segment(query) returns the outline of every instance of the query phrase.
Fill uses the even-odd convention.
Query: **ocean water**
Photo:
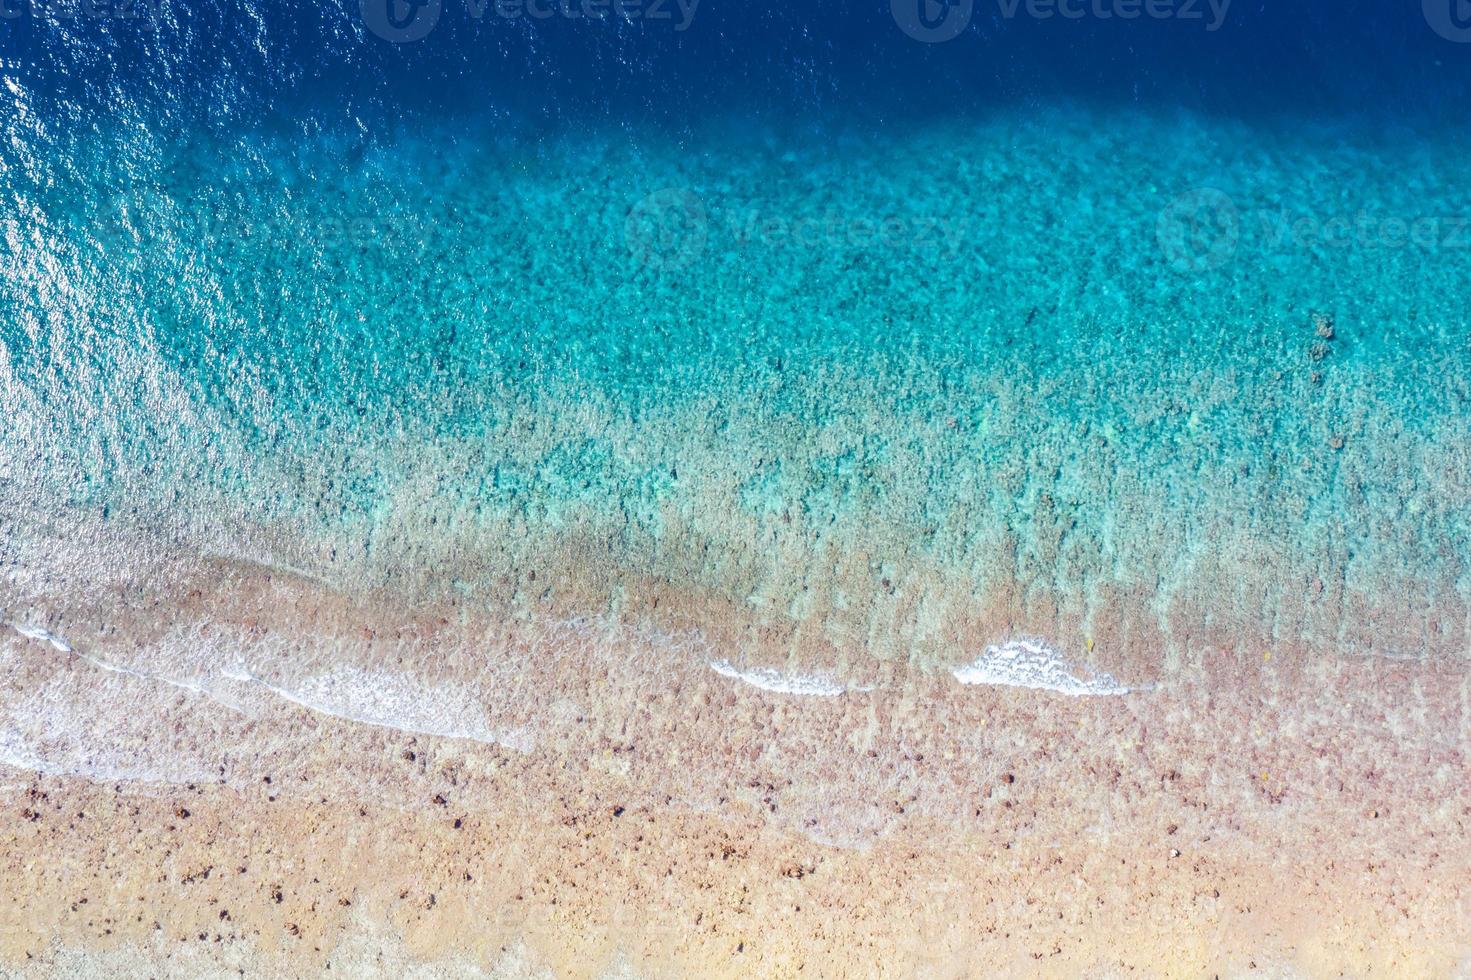
[[[1471,636],[1471,329],[1471,212],[1462,178],[1471,45],[1452,7],[1173,5],[1131,20],[1114,4],[1069,5],[1070,17],[1016,5],[664,4],[598,20],[549,6],[546,18],[449,1],[413,6],[158,3],[68,12],[33,3],[0,20],[0,595],[9,685],[0,696],[0,762],[140,781],[229,776],[230,712],[254,717],[273,699],[361,724],[535,751],[557,735],[542,668],[616,673],[615,652],[642,678],[688,666],[783,697],[845,697],[908,676],[1102,696],[1149,689],[1225,650],[1252,659],[1279,647],[1307,659],[1384,657],[1463,669]],[[386,608],[405,622],[437,621],[384,650],[352,639]]]

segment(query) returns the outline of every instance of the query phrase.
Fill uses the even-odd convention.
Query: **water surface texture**
[[[335,806],[378,833],[419,818],[513,822],[566,811],[647,815],[653,860],[704,867],[695,820],[802,854],[781,888],[840,860],[850,883],[895,874],[885,851],[950,842],[911,881],[971,880],[967,862],[1041,886],[1052,874],[975,841],[1125,854],[1198,852],[1194,885],[1167,869],[1075,873],[1149,936],[1213,936],[1174,947],[1162,976],[1271,969],[1445,975],[1468,953],[1467,895],[1442,857],[1464,831],[1471,694],[1471,209],[1465,186],[1471,35],[1454,4],[1039,3],[419,3],[32,3],[0,15],[0,787],[39,816],[38,792],[124,813],[124,801],[218,794],[174,809]],[[985,925],[1028,915],[899,892],[862,911],[833,886],[826,931],[781,911],[807,893],[759,890],[758,922],[620,877],[606,901],[643,910],[589,947],[551,906],[579,902],[553,831],[529,830],[480,873],[505,891],[398,900],[391,869],[361,870],[272,932],[317,939],[284,968],[215,916],[230,953],[172,968],[357,969],[664,970],[784,976],[804,962],[862,976],[908,960],[912,934],[866,934],[873,916],[942,915],[945,953],[970,970],[979,939],[1010,975],[1093,975],[1130,966],[1103,918],[1056,924],[1059,967]],[[1371,912],[1286,924],[1271,913],[1129,906],[1138,896],[1217,893],[1304,839],[1304,894],[1362,886],[1324,871],[1409,849],[1398,894],[1434,944],[1406,932],[1372,949],[1344,944]],[[60,914],[39,897],[16,915],[5,956],[40,955],[45,970],[149,971],[173,956],[148,935],[47,931]],[[0,842],[0,866],[44,897],[37,857],[66,844],[28,821]],[[136,893],[171,941],[199,932],[168,889]],[[272,888],[233,899],[242,923],[284,914]],[[201,862],[234,866],[221,839],[197,842]],[[288,853],[316,832],[273,825]],[[431,838],[411,822],[383,850]],[[479,932],[440,914],[512,923]],[[383,905],[333,904],[381,887]],[[591,829],[575,847],[614,848]]]

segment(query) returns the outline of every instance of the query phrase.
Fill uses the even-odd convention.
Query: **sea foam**
[[[227,708],[239,712],[239,707],[221,699],[212,691],[200,683],[182,680],[163,675],[122,666],[97,656],[78,650],[62,637],[43,628],[11,622],[10,626],[19,634],[29,639],[50,644],[57,651],[73,656],[102,671],[128,677],[162,684],[215,700]]]
[[[741,681],[763,690],[784,694],[831,697],[853,692],[864,692],[872,689],[866,687],[850,688],[822,676],[812,675],[786,675],[773,668],[757,668],[742,670],[734,666],[726,659],[709,662],[709,666],[720,675]]]
[[[953,676],[964,685],[997,685],[1047,690],[1072,696],[1122,695],[1138,689],[1126,686],[1109,674],[1101,671],[1089,671],[1082,677],[1057,650],[1041,640],[1020,638],[989,646],[981,656],[971,664],[953,671]]]
[[[12,622],[8,624],[19,634],[29,639],[48,643],[58,651],[64,653],[72,653],[73,649],[68,642],[59,636],[43,628]]]
[[[228,679],[252,683],[301,708],[349,722],[380,727],[413,734],[462,739],[500,745],[528,755],[535,747],[535,735],[527,728],[500,729],[491,726],[481,707],[471,698],[424,686],[407,677],[374,674],[345,667],[308,679],[291,689],[274,683],[240,665],[222,672]]]

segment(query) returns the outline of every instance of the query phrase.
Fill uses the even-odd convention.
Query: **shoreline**
[[[1368,200],[1405,217],[1460,208],[1450,145],[1382,146],[1135,115],[1120,122],[1080,111],[828,145],[773,141],[480,143],[275,144],[254,157],[185,142],[127,146],[28,202],[57,223],[10,290],[35,327],[0,338],[0,405],[14,420],[0,464],[0,755],[74,776],[0,775],[0,972],[110,972],[322,972],[453,975],[550,969],[567,975],[908,975],[917,949],[934,976],[1446,976],[1468,967],[1471,709],[1466,343],[1453,303],[1467,270],[1407,248],[1353,248],[1336,258],[1263,237],[1262,213],[1331,217]],[[1205,158],[1246,233],[1220,266],[1185,275],[1160,230],[1200,183]],[[667,188],[706,211],[686,266],[641,266],[627,220]],[[138,215],[110,278],[85,260],[122,202]],[[902,221],[894,249],[827,222],[834,202],[860,222]],[[166,191],[119,201],[112,185],[167,171]],[[64,303],[35,288],[61,278],[76,284]],[[941,219],[976,234],[926,242]]]
[[[103,971],[111,956],[220,965],[238,962],[271,976],[321,968],[382,946],[442,977],[545,966],[556,975],[839,975],[875,965],[905,977],[904,949],[924,948],[932,975],[1197,975],[1204,973],[1329,976],[1349,967],[1387,976],[1445,976],[1471,953],[1471,858],[1455,845],[1471,815],[1466,745],[1471,689],[1456,664],[1314,657],[1281,647],[1269,657],[1220,656],[1167,668],[1151,691],[1085,698],[1023,687],[976,685],[891,663],[874,690],[828,697],[781,694],[719,673],[698,657],[651,654],[646,630],[533,634],[533,620],[495,617],[478,625],[425,606],[412,621],[383,599],[354,602],[309,583],[238,569],[221,590],[173,608],[174,616],[205,615],[214,644],[257,650],[346,652],[346,637],[378,635],[380,668],[420,647],[464,650],[467,637],[501,635],[500,657],[521,658],[515,684],[479,703],[491,723],[525,723],[536,736],[528,751],[356,723],[282,700],[240,700],[244,713],[124,674],[108,675],[112,713],[162,711],[150,725],[88,728],[95,759],[110,745],[128,758],[223,763],[213,779],[152,786],[5,771],[0,874],[12,899],[0,914],[0,959],[23,977],[27,957],[75,956]],[[103,672],[48,642],[9,631],[0,651],[25,668],[8,675],[18,691],[94,691]],[[108,645],[139,667],[150,658],[147,634],[115,620]],[[455,665],[413,659],[425,690],[454,690]],[[1101,660],[1115,673],[1141,661],[1138,656]],[[122,701],[146,686],[159,701]],[[63,643],[88,651],[74,629]]]

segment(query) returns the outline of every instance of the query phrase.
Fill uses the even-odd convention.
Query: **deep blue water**
[[[1115,106],[1174,107],[1253,120],[1351,118],[1375,128],[1460,122],[1471,90],[1471,49],[1456,17],[1462,1],[1297,3],[1096,0],[1050,5],[1008,0],[952,0],[950,9],[922,0],[932,21],[967,15],[958,37],[924,44],[899,28],[921,1],[863,2],[742,3],[724,0],[634,6],[628,20],[611,13],[600,21],[554,13],[550,17],[508,16],[487,0],[453,0],[401,11],[410,27],[399,35],[351,2],[314,4],[104,0],[59,21],[39,15],[45,0],[9,0],[0,27],[0,55],[38,101],[75,123],[129,104],[167,112],[178,126],[294,125],[302,120],[408,122],[421,113],[500,112],[524,125],[581,123],[698,128],[710,117],[831,122],[854,117],[888,125],[1034,105],[1062,98]],[[379,35],[410,38],[423,22],[434,25],[424,37],[392,44]],[[51,0],[53,9],[66,10],[78,0]]]

